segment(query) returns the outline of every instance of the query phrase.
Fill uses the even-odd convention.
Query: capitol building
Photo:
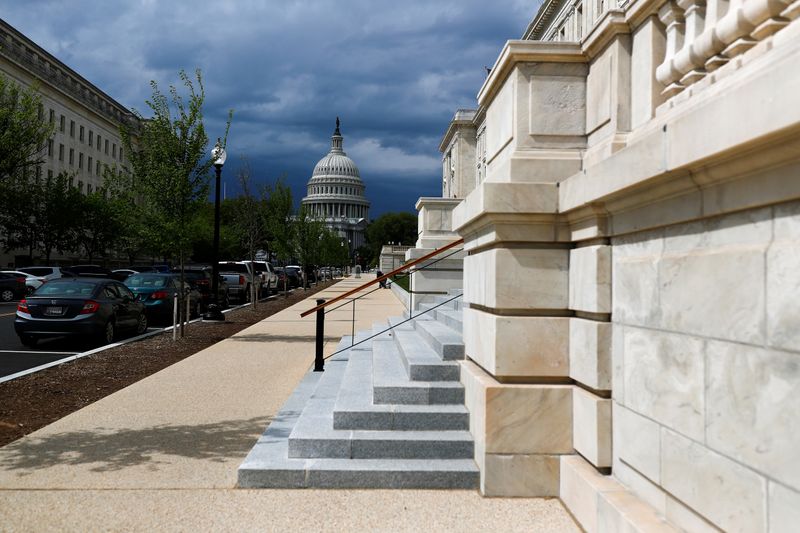
[[[317,163],[307,186],[307,195],[302,199],[302,203],[312,216],[324,222],[327,227],[348,242],[351,253],[364,244],[365,239],[364,234],[367,223],[370,203],[364,196],[365,186],[360,177],[359,169],[343,150],[343,138],[340,132],[340,124],[337,116],[335,130],[331,138],[331,151]]]

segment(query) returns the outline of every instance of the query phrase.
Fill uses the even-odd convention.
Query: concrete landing
[[[309,369],[314,353],[314,316],[300,319],[299,312],[314,305],[314,296],[234,336],[0,449],[0,529],[11,531],[212,531],[292,530],[339,531],[343,529],[409,531],[432,530],[579,531],[558,500],[483,498],[475,491],[379,490],[248,490],[235,488],[239,465]],[[369,329],[373,323],[402,313],[403,307],[390,290],[380,290],[359,301],[356,329]],[[325,352],[331,354],[342,336],[351,333],[348,306],[327,316]],[[370,279],[366,275],[359,280],[347,279],[328,289],[321,297],[333,297]]]

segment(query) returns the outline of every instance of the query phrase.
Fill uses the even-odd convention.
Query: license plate
[[[52,307],[47,307],[45,310],[45,315],[50,316],[59,316],[63,314],[63,307],[56,307],[50,306]]]

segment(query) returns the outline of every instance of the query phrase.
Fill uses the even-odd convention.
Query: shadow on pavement
[[[161,456],[176,456],[218,462],[244,457],[270,421],[270,417],[257,417],[244,420],[232,420],[209,424],[183,425],[162,425],[144,429],[107,430],[103,428],[54,434],[42,437],[29,437],[3,447],[0,462],[0,468],[7,470],[36,470],[61,465],[83,465],[96,464],[90,470],[96,472],[110,472],[145,464],[156,470],[159,464],[169,464]]]

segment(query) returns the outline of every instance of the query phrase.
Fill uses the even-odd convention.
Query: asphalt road
[[[54,339],[39,343],[34,350],[22,345],[14,330],[13,325],[17,302],[0,303],[0,378],[23,370],[45,364],[80,352],[83,348],[62,338]]]

